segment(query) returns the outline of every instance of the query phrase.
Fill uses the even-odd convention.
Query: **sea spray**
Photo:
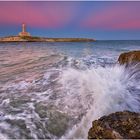
[[[85,109],[87,113],[86,114],[82,119],[80,123],[75,125],[72,129],[68,131],[68,133],[64,136],[61,138],[87,138],[88,131],[91,126],[93,120],[97,119],[102,116],[113,112],[127,110],[138,112],[140,111],[140,105],[139,98],[140,96],[138,90],[140,90],[140,88],[137,83],[139,82],[137,78],[138,77],[139,67],[135,67],[135,69],[129,68],[125,68],[125,66],[120,66],[118,63],[117,65],[109,67],[104,67],[106,68],[101,67],[88,69],[84,71],[70,68],[66,69],[68,70],[63,71],[62,76],[60,82],[61,82],[64,89],[62,90],[67,91],[67,96],[66,94],[67,99],[65,103],[65,105],[74,106],[76,107],[74,109],[78,111],[78,106],[81,105],[83,109]],[[76,99],[76,97],[80,97],[80,100]],[[131,91],[132,86],[135,90]],[[86,97],[91,97],[89,98]],[[79,110],[80,112],[80,107]]]
[[[57,68],[52,68],[47,70],[43,77],[32,82],[21,82],[10,84],[10,88],[7,84],[3,89],[5,92],[1,93],[1,97],[3,97],[0,107],[1,107],[1,114],[0,129],[4,132],[1,136],[6,136],[9,138],[32,138],[36,139],[41,138],[45,139],[46,138],[87,138],[88,131],[91,126],[93,120],[97,119],[102,116],[114,112],[123,110],[127,110],[139,112],[140,110],[140,104],[139,99],[140,95],[140,81],[139,79],[140,73],[138,64],[134,66],[130,67],[120,66],[119,64],[106,66],[106,67],[99,66],[93,67],[95,66],[88,67],[84,66],[77,68],[81,61],[77,66],[77,67],[73,67],[71,61],[71,65],[66,65],[65,67]],[[24,130],[22,126],[25,126]],[[27,131],[29,133],[24,133]],[[15,134],[12,136],[13,132]],[[14,132],[18,132],[17,134]]]
[[[92,121],[104,115],[121,110],[127,110],[140,112],[140,99],[139,101],[140,93],[140,69],[138,64],[134,66],[125,68],[125,66],[115,65],[116,62],[119,55],[122,51],[124,46],[122,45],[119,49],[117,44],[115,49],[111,42],[112,49],[106,45],[99,44],[89,48],[92,55],[87,54],[82,59],[82,48],[88,48],[80,43],[78,49],[76,44],[70,44],[70,47],[65,47],[69,44],[60,44],[55,49],[59,52],[62,45],[62,52],[68,51],[68,55],[64,57],[56,53],[56,55],[51,54],[51,50],[49,51],[47,47],[48,43],[43,45],[42,43],[37,46],[31,43],[27,45],[30,47],[22,47],[21,44],[17,46],[7,44],[5,48],[6,43],[0,50],[1,54],[0,96],[0,138],[19,139],[34,139],[79,138],[87,138],[87,133]],[[49,48],[53,48],[52,43]]]

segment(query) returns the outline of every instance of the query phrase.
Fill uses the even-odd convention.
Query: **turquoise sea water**
[[[63,43],[40,43],[36,42],[32,43],[0,43],[0,138],[12,138],[16,139],[27,138],[37,139],[58,138],[87,138],[87,134],[93,120],[113,112],[125,110],[140,112],[140,82],[139,78],[140,76],[139,65],[131,67],[127,69],[123,66],[120,66],[117,61],[118,58],[121,53],[134,50],[140,50],[140,41],[95,41],[97,42]]]

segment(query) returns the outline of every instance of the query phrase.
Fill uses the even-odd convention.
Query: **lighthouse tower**
[[[30,33],[26,32],[26,24],[23,23],[22,26],[22,32],[19,33],[19,36],[23,37],[30,36]]]

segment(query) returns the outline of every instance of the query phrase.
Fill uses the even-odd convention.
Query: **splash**
[[[73,108],[73,110],[81,111],[82,110],[86,110],[86,113],[81,120],[79,124],[77,124],[64,136],[61,138],[87,138],[88,131],[92,124],[92,121],[104,115],[106,115],[113,112],[127,110],[138,112],[140,111],[140,104],[139,99],[140,95],[140,88],[139,69],[139,65],[134,66],[126,69],[125,66],[121,66],[117,64],[117,65],[109,67],[104,67],[106,68],[101,67],[88,69],[84,71],[75,69],[69,68],[63,71],[60,81],[63,87],[63,91],[65,91],[67,99],[66,98],[65,105]]]
[[[87,138],[88,131],[91,125],[92,121],[110,113],[123,110],[127,110],[140,112],[140,103],[139,99],[140,95],[140,64],[126,68],[117,64],[114,64],[116,60],[115,58],[99,58],[93,55],[82,58],[76,59],[72,57],[65,57],[52,54],[47,55],[46,51],[42,50],[41,52],[35,51],[30,55],[32,53],[32,49],[27,51],[29,54],[24,56],[23,50],[21,53],[20,59],[14,59],[16,62],[11,63],[10,57],[3,57],[7,61],[2,61],[3,63],[1,71],[3,73],[1,76],[0,93],[0,138],[27,139],[45,139],[52,138],[50,139],[59,138]],[[17,58],[18,55],[14,57]]]

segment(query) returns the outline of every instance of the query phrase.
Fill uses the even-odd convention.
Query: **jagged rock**
[[[119,112],[113,113],[107,116],[104,116],[102,117],[98,120],[93,121],[92,126],[89,131],[88,134],[88,139],[140,139],[140,113],[131,112],[127,111],[122,111],[124,112]]]
[[[140,51],[133,51],[129,52],[123,53],[119,56],[118,60],[120,64],[127,64],[128,66],[128,64],[140,62]]]

